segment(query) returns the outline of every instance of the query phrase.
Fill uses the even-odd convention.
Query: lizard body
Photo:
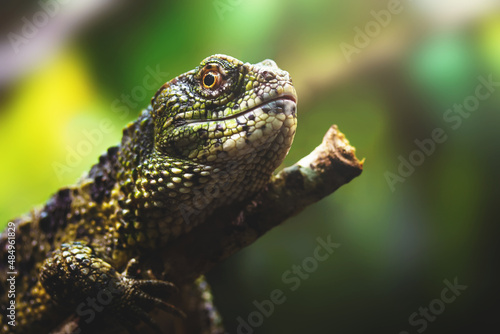
[[[82,310],[82,303],[104,291],[111,294],[111,300],[103,312],[119,322],[130,331],[141,321],[159,330],[148,314],[155,306],[182,316],[181,311],[164,301],[176,289],[170,282],[131,278],[136,259],[153,253],[201,223],[208,224],[207,218],[216,208],[247,201],[263,187],[287,154],[292,142],[296,126],[296,94],[289,75],[269,59],[253,65],[224,55],[215,55],[204,59],[198,67],[165,83],[152,99],[150,106],[142,112],[138,119],[124,127],[121,144],[110,148],[77,184],[60,189],[44,206],[10,222],[0,238],[0,333],[38,333],[49,332],[68,316]],[[9,275],[8,259],[14,248],[16,257],[15,326],[10,325]],[[8,237],[15,233],[15,244]]]

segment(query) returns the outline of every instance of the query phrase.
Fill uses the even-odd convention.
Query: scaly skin
[[[247,201],[264,186],[275,169],[281,164],[291,145],[296,127],[296,95],[288,73],[279,69],[271,59],[252,65],[224,55],[216,55],[205,59],[197,68],[175,78],[161,87],[152,100],[151,106],[144,110],[137,120],[124,129],[121,145],[110,148],[77,184],[60,190],[43,206],[15,220],[16,288],[16,327],[9,326],[8,309],[8,241],[6,231],[0,238],[1,261],[0,266],[0,333],[44,333],[54,328],[66,317],[76,312],[85,321],[91,318],[85,311],[93,307],[98,317],[117,320],[130,331],[141,321],[159,330],[147,313],[156,306],[182,316],[182,312],[164,301],[175,288],[169,282],[130,278],[136,259],[168,245],[171,241],[201,223],[208,223],[207,218],[217,207]],[[91,304],[88,298],[104,297],[103,292],[112,296],[105,306]]]

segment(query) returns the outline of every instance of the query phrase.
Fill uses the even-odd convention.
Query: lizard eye
[[[209,71],[203,75],[202,81],[204,89],[217,89],[220,85],[221,81],[221,77],[220,73],[213,71]]]

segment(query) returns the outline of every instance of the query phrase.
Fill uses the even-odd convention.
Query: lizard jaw
[[[266,106],[276,101],[285,100],[292,101],[296,106],[297,100],[297,96],[293,94],[288,93],[284,93],[276,97],[263,102],[258,105],[246,109],[236,114],[231,115],[224,117],[216,118],[208,120],[209,119],[191,119],[185,120],[185,124],[196,124],[209,122],[220,121],[224,121],[237,118],[247,114],[251,113],[255,110],[262,108],[265,110],[267,110]]]

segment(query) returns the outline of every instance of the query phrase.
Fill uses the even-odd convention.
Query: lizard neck
[[[153,119],[148,115],[152,111],[148,108],[139,119],[125,128],[121,145],[117,154],[117,165],[113,172],[116,183],[112,196],[119,205],[117,212],[119,231],[119,242],[122,247],[132,246],[153,249],[160,247],[182,234],[186,233],[203,221],[218,207],[244,200],[262,188],[269,179],[271,173],[278,166],[268,166],[261,161],[275,161],[261,156],[257,150],[235,161],[205,164],[157,152],[154,147],[154,128]]]
[[[110,214],[116,217],[117,242],[120,248],[138,248],[157,249],[180,235],[188,232],[207,218],[217,208],[247,199],[263,187],[286,154],[287,150],[275,152],[268,148],[275,144],[270,140],[257,149],[245,155],[239,156],[237,160],[226,160],[207,163],[202,163],[170,155],[155,150],[154,122],[150,108],[143,111],[138,120],[128,125],[123,131],[123,137],[120,147],[111,149],[105,157],[100,159],[100,163],[93,168],[94,183],[99,184],[112,180],[114,187],[108,190],[104,185],[98,195],[105,198],[109,197],[109,201],[116,210]]]

